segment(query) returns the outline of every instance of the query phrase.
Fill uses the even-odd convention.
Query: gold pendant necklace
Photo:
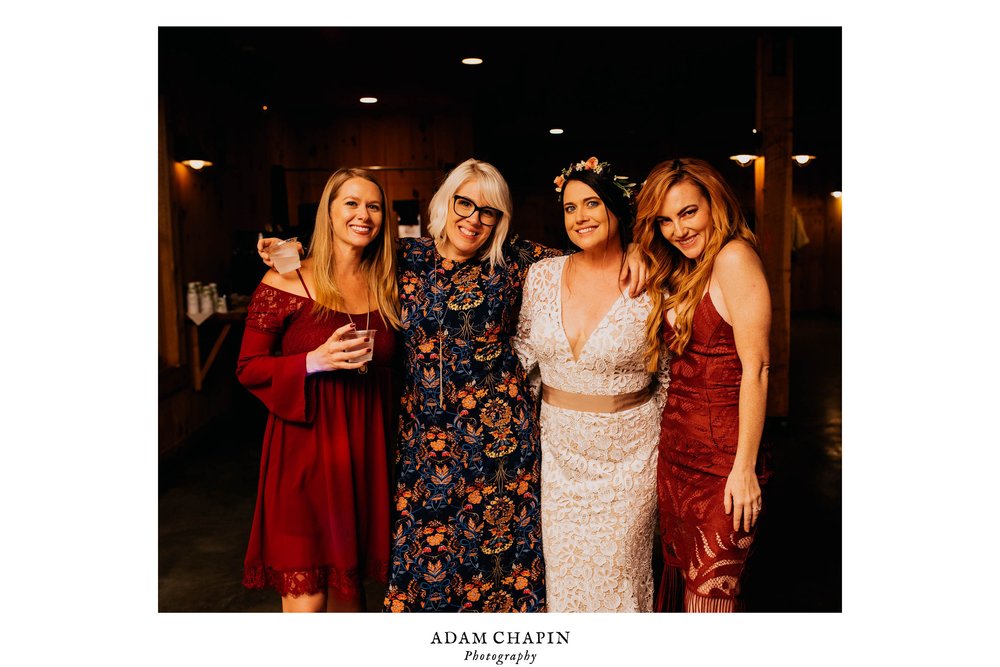
[[[443,316],[435,311],[435,316],[438,326],[438,359],[439,407],[443,410],[444,408],[443,371]],[[439,282],[438,269],[438,251],[435,247],[434,254],[434,282],[432,286],[432,292],[434,299],[433,309],[437,312],[438,302]]]
[[[370,331],[369,324],[370,326],[370,291],[366,289],[366,324],[365,331]],[[366,374],[368,371],[366,363],[357,369],[359,374]],[[354,325],[354,321],[349,312],[348,313],[345,308],[345,313],[348,317],[352,325]],[[371,343],[374,349],[374,339]]]

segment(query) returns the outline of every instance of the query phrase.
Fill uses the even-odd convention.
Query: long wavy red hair
[[[649,370],[656,371],[664,346],[665,313],[673,308],[676,314],[673,327],[676,334],[669,350],[681,355],[690,340],[693,314],[707,287],[716,256],[731,239],[744,239],[757,251],[757,239],[749,227],[732,190],[719,173],[704,160],[693,158],[679,158],[658,163],[648,175],[637,197],[634,240],[645,257],[649,267],[649,291],[653,308],[647,321],[646,358]],[[686,181],[696,186],[708,202],[711,210],[712,228],[703,254],[695,259],[689,259],[664,238],[657,221],[666,196],[671,187]]]

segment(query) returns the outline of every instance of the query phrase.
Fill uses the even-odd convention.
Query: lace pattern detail
[[[362,591],[361,577],[358,570],[344,571],[331,566],[318,567],[305,570],[277,570],[268,566],[251,566],[244,569],[243,586],[252,589],[270,587],[275,589],[281,597],[299,597],[305,595],[312,595],[330,590],[336,591],[342,597],[354,597]],[[384,582],[387,577],[387,563],[372,561],[366,566],[365,575]]]
[[[725,513],[723,501],[726,482],[733,465],[738,441],[739,390],[742,372],[732,328],[716,311],[710,295],[706,293],[694,314],[691,339],[683,354],[672,360],[673,385],[663,413],[658,474],[659,510],[665,568],[676,568],[684,575],[684,611],[737,611],[741,609],[740,586],[743,571],[760,522],[749,531],[733,530],[731,515]],[[668,343],[675,333],[667,323],[664,337]],[[759,468],[758,477],[763,488],[767,477]],[[670,608],[674,601],[663,599],[663,604]]]
[[[292,294],[260,282],[254,293],[247,313],[246,326],[267,333],[275,334],[281,332],[286,318],[300,310],[304,306],[310,303],[310,299]]]
[[[651,611],[653,602],[652,541],[656,515],[656,471],[660,416],[668,377],[665,360],[659,387],[651,400],[638,407],[616,413],[592,413],[561,409],[542,402],[542,524],[549,611]],[[597,395],[613,395],[642,390],[651,380],[644,363],[645,323],[650,309],[649,296],[619,298],[589,338],[575,362],[561,322],[561,277],[566,257],[539,261],[529,271],[515,348],[529,372],[537,363],[543,383],[567,391]]]

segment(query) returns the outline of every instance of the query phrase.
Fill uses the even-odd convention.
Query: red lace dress
[[[306,375],[306,354],[326,340],[335,329],[349,323],[348,316],[336,312],[331,319],[321,320],[312,314],[313,301],[260,283],[251,300],[237,370],[239,381],[265,404],[269,411],[263,443],[257,501],[246,558],[243,583],[250,588],[274,587],[283,596],[296,596],[333,590],[349,598],[360,592],[361,576],[368,575],[385,581],[388,561],[389,501],[386,434],[392,432],[396,401],[392,388],[396,337],[376,311],[369,314],[372,329],[376,329],[374,356],[366,374],[342,370]],[[359,329],[365,326],[366,314],[352,316]]]
[[[678,611],[682,586],[685,611],[728,611],[737,609],[740,579],[756,531],[733,531],[732,515],[724,512],[724,489],[734,462],[738,438],[739,391],[742,374],[742,366],[736,351],[732,328],[719,314],[707,292],[694,312],[691,338],[683,353],[672,357],[667,402],[662,414],[657,477],[660,528],[665,567],[656,606],[658,611]],[[675,334],[668,322],[665,327],[667,344],[671,343]]]

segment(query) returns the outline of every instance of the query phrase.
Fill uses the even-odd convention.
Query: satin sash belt
[[[631,393],[615,395],[589,395],[564,391],[542,384],[542,400],[555,407],[576,411],[598,413],[613,413],[631,409],[646,403],[653,394],[653,382],[642,389]]]

